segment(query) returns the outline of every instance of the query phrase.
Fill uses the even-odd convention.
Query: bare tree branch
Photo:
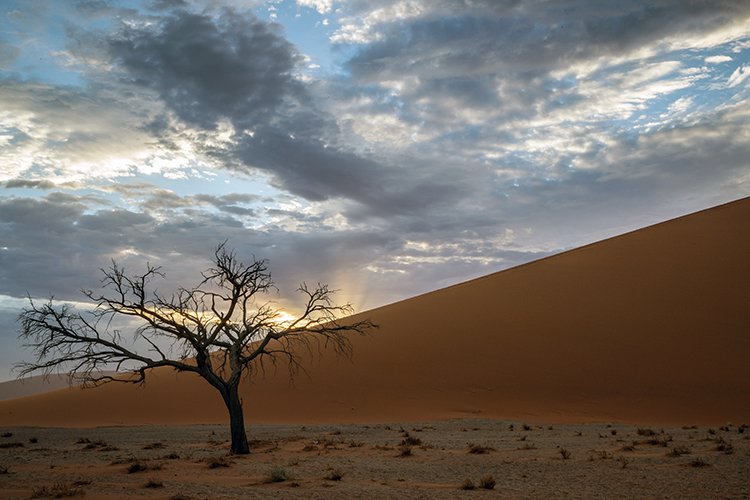
[[[280,311],[265,298],[275,289],[266,261],[253,258],[250,264],[243,263],[232,249],[228,251],[225,240],[214,251],[213,266],[201,273],[202,280],[193,288],[179,288],[169,296],[161,295],[153,285],[154,280],[166,278],[160,268],[147,264],[144,273],[131,275],[113,260],[109,269],[103,269],[102,291],[82,290],[94,307],[89,311],[79,311],[68,305],[55,306],[53,298],[41,306],[29,298],[30,306],[20,314],[21,336],[35,353],[35,361],[16,365],[21,377],[37,372],[47,375],[55,371],[64,371],[88,385],[98,385],[109,382],[143,383],[151,369],[162,367],[197,373],[219,391],[229,410],[233,453],[246,453],[248,449],[238,388],[243,375],[252,375],[255,362],[262,371],[264,358],[274,363],[284,358],[292,375],[304,369],[300,362],[300,353],[331,347],[338,355],[351,356],[350,335],[366,333],[377,326],[370,321],[340,319],[354,312],[350,304],[335,305],[332,298],[335,292],[319,282],[314,288],[302,283],[298,290],[304,300],[303,313],[291,321],[282,321]],[[132,341],[125,340],[114,324],[125,319],[134,324]],[[179,348],[178,360],[172,355],[174,348]]]

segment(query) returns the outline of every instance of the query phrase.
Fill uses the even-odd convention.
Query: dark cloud
[[[286,97],[299,95],[303,92],[292,73],[300,58],[291,44],[278,34],[274,28],[248,14],[242,15],[229,10],[217,18],[180,10],[167,16],[156,26],[124,27],[119,34],[109,40],[110,55],[131,75],[133,82],[157,91],[161,97],[182,120],[206,128],[212,128],[221,117],[241,117],[246,126],[265,122]]]
[[[5,188],[30,188],[43,189],[47,190],[56,188],[56,184],[48,180],[33,180],[17,179],[13,179],[5,182]]]
[[[183,0],[151,0],[148,4],[152,10],[167,10],[177,8],[183,8],[188,6],[187,1]]]
[[[568,66],[574,62],[601,57],[618,57],[674,35],[685,36],[708,33],[750,16],[750,4],[741,1],[689,2],[675,0],[655,2],[609,2],[593,3],[589,1],[554,2],[472,2],[471,8],[448,8],[444,2],[424,2],[422,15],[404,22],[396,19],[377,25],[381,40],[367,44],[349,61],[348,66],[356,77],[366,81],[400,79],[412,75],[428,79],[451,78],[492,74],[507,77],[509,72],[520,74],[527,78]]]

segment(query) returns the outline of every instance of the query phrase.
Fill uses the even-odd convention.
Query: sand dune
[[[283,368],[243,387],[246,413],[251,422],[357,422],[423,420],[467,416],[566,422],[614,421],[672,424],[712,424],[750,420],[750,200],[747,198],[364,313],[382,327],[371,336],[354,339],[354,360],[339,359],[328,353],[308,363],[309,377],[299,376],[292,387]],[[189,375],[160,371],[143,387],[109,385],[93,390],[67,389],[0,403],[0,425],[84,426],[117,424],[225,422],[226,415],[217,393],[200,380]]]

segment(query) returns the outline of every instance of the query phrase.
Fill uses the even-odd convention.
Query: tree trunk
[[[249,454],[250,452],[245,429],[242,405],[238,392],[238,385],[228,387],[224,400],[229,412],[230,421],[231,443],[230,453],[234,454]]]

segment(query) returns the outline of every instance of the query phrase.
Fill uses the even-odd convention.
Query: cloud
[[[333,0],[296,0],[296,3],[301,6],[310,8],[315,9],[318,13],[322,14],[331,13],[333,6]]]
[[[217,18],[180,10],[165,17],[156,27],[146,24],[138,26],[125,26],[116,36],[109,38],[109,50],[115,61],[130,74],[133,83],[155,90],[180,119],[203,128],[214,128],[221,117],[242,116],[243,123],[249,127],[264,122],[287,97],[299,96],[302,92],[292,72],[301,59],[292,46],[269,25],[249,15],[242,15],[227,10]]]
[[[708,64],[720,64],[726,62],[733,61],[732,57],[723,55],[717,55],[713,56],[709,56],[704,58],[704,61]]]
[[[737,87],[750,77],[750,66],[739,66],[732,74],[729,78],[726,85],[730,88]]]
[[[744,2],[594,2],[355,0],[345,3],[305,2],[337,19],[342,29],[334,36],[350,59],[339,74],[301,78],[307,63],[277,25],[266,23],[244,10],[216,8],[229,2],[152,2],[148,13],[128,14],[106,31],[101,2],[78,4],[90,17],[71,17],[67,50],[86,85],[66,86],[7,79],[0,86],[0,158],[6,196],[0,200],[0,295],[79,298],[76,289],[98,287],[99,271],[112,257],[136,270],[147,261],[165,266],[172,283],[191,285],[216,244],[226,239],[243,254],[269,258],[284,301],[300,280],[327,281],[360,310],[434,289],[747,194],[750,184],[746,131],[750,120],[744,90],[748,5]],[[736,68],[721,53],[731,53]]]

